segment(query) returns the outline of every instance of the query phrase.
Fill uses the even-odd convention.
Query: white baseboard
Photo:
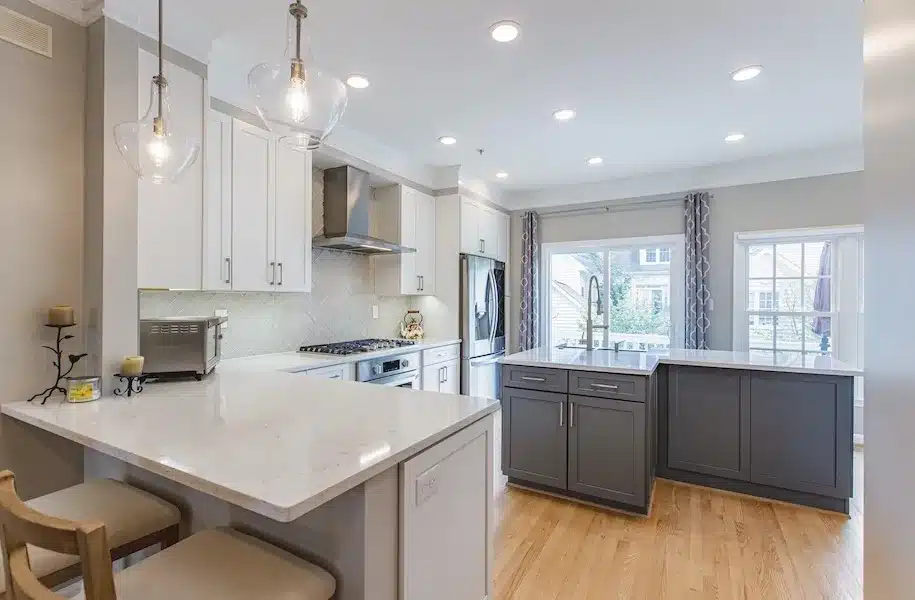
[[[864,445],[864,438],[863,434],[853,434],[853,442],[856,449],[861,449]]]

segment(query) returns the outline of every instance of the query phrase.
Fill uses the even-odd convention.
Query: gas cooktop
[[[338,343],[303,346],[299,348],[299,352],[318,353],[324,354],[347,355],[408,347],[414,345],[415,341],[399,339],[365,339]]]

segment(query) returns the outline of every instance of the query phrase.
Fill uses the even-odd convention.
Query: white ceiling
[[[463,0],[456,2],[421,0],[306,0],[316,62],[342,77],[356,71],[372,81],[367,90],[351,90],[344,128],[418,164],[437,166],[460,164],[481,178],[494,180],[495,171],[504,170],[511,176],[501,185],[513,192],[674,171],[785,154],[808,153],[860,144],[862,117],[861,0],[568,0],[556,3],[539,0]],[[251,65],[282,53],[287,0],[199,0],[191,2],[166,1],[166,43],[210,61],[211,90],[230,101],[244,101],[244,78]],[[156,4],[151,0],[107,0],[105,14],[153,34]],[[488,35],[489,25],[504,18],[521,22],[522,36],[512,44],[496,44]],[[728,74],[739,66],[764,64],[763,76],[741,85],[731,81]],[[550,113],[560,107],[574,108],[579,116],[569,123],[554,122]],[[748,135],[742,144],[725,145],[723,137],[737,130]],[[444,147],[436,139],[445,134],[459,138],[456,146]],[[603,166],[587,166],[586,157],[603,156]]]

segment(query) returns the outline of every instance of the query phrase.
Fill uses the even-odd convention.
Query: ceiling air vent
[[[52,54],[52,31],[50,26],[20,14],[4,7],[0,7],[0,39],[50,58]]]

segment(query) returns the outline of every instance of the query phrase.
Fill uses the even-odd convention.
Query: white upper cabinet
[[[511,237],[510,228],[510,215],[498,212],[498,218],[499,224],[498,231],[499,235],[498,240],[496,258],[501,261],[507,263],[509,258]]]
[[[208,119],[207,174],[208,189],[205,206],[204,288],[217,290],[309,292],[311,287],[312,153],[298,151],[281,144],[272,133],[212,110]]]
[[[276,277],[275,240],[275,183],[276,143],[271,133],[235,119],[233,130],[233,198],[232,283],[233,289],[245,291],[272,291],[275,287]]]
[[[203,261],[203,288],[209,290],[232,290],[232,254],[232,118],[217,111],[208,111],[205,161],[206,179],[206,195],[204,200]]]
[[[413,189],[398,185],[375,189],[375,232],[379,238],[416,249],[416,252],[390,256],[379,255],[374,257],[376,292],[385,295],[435,295],[435,249],[436,241],[435,198]]]
[[[138,231],[137,235],[138,267],[137,278],[139,288],[201,289],[202,279],[203,197],[204,159],[200,157],[173,184],[157,185],[146,179],[139,179],[137,184],[138,200]],[[202,141],[204,136],[204,82],[200,76],[166,61],[165,68],[171,94],[171,117],[170,126],[195,136]],[[142,116],[149,106],[151,81],[158,69],[156,56],[139,49],[138,58],[138,116]]]
[[[275,258],[277,265],[276,291],[297,292],[311,292],[312,190],[312,160],[311,153],[296,150],[278,142],[276,153]]]
[[[481,203],[462,197],[461,202],[461,252],[471,254],[486,256],[505,262],[507,258],[507,236],[504,232],[506,215]]]

